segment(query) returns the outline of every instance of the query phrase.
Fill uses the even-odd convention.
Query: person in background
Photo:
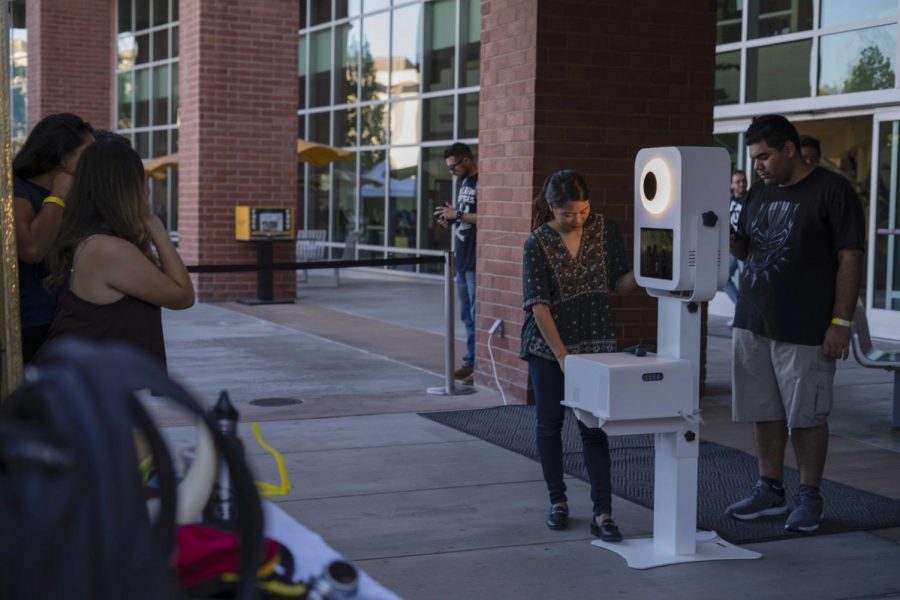
[[[60,291],[59,307],[48,337],[48,344],[57,338],[75,336],[93,340],[115,340],[127,342],[143,350],[165,365],[166,359],[160,308],[185,309],[194,304],[194,290],[188,272],[159,218],[151,214],[148,199],[149,191],[140,155],[125,142],[112,137],[97,141],[84,151],[72,185],[71,205],[48,259],[50,273],[47,279],[48,288]]]
[[[810,136],[802,135],[804,136],[800,136],[800,152],[803,160],[806,164],[814,167],[819,166],[821,158],[821,145],[819,140]]]
[[[612,352],[616,350],[615,332],[609,298],[611,292],[628,292],[637,289],[633,272],[628,269],[624,240],[617,224],[600,214],[591,212],[589,189],[583,176],[573,170],[562,170],[548,177],[534,202],[532,234],[525,244],[523,262],[523,283],[525,318],[522,328],[520,358],[527,361],[535,399],[537,420],[536,443],[551,505],[546,525],[557,531],[567,527],[569,514],[563,472],[563,454],[561,434],[565,413],[563,405],[565,357],[570,354]],[[622,534],[612,517],[611,462],[607,435],[601,428],[589,428],[578,421],[593,505],[593,516],[590,526],[591,534],[607,542],[621,541]]]
[[[747,178],[745,173],[741,171],[733,171],[731,177],[731,185],[730,183],[731,194],[729,210],[730,224],[731,230],[736,230],[747,189]],[[739,274],[743,264],[732,254],[730,254],[728,277],[724,290],[733,303],[737,303],[738,289],[734,282],[734,277],[735,273]],[[733,321],[729,321],[729,325],[733,325]]]
[[[459,303],[460,317],[466,327],[467,350],[460,367],[454,374],[454,378],[460,380],[467,385],[473,385],[475,347],[476,250],[477,224],[477,198],[478,166],[468,145],[458,142],[445,149],[444,156],[446,165],[451,174],[461,180],[455,209],[448,203],[435,209],[434,214],[440,224],[445,227],[455,224],[456,287]]]
[[[733,328],[733,420],[752,423],[757,451],[759,480],[748,496],[726,508],[726,514],[745,521],[790,512],[783,527],[791,531],[811,532],[817,530],[826,510],[820,487],[826,461],[836,359],[846,359],[849,352],[851,319],[856,306],[862,273],[865,242],[865,226],[861,202],[845,177],[806,162],[800,153],[800,137],[793,125],[781,115],[766,115],[755,118],[746,132],[746,141],[756,171],[764,183],[753,186],[748,194],[736,230],[731,232],[731,252],[744,263]],[[785,449],[790,437],[800,473],[799,493],[793,506],[789,504],[783,480]]]
[[[19,293],[23,362],[30,362],[47,337],[56,307],[56,299],[42,285],[47,273],[45,259],[58,233],[67,203],[72,181],[81,153],[94,139],[91,125],[78,116],[70,113],[48,115],[34,127],[13,161],[14,220],[19,277]]]

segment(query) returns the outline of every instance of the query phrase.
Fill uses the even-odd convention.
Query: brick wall
[[[297,0],[257,0],[249,4],[227,0],[182,0],[180,4],[180,65],[179,208],[180,252],[187,264],[217,264],[256,261],[256,244],[234,241],[234,207],[240,205],[296,208],[297,184],[296,134],[297,88],[297,32],[299,17]],[[229,300],[256,297],[256,274],[197,275],[195,281],[199,301]],[[275,273],[275,297],[294,297],[294,272]],[[276,244],[275,262],[292,261],[293,243]]]
[[[42,118],[50,114],[62,112],[73,112],[90,122],[94,127],[109,129],[113,126],[114,68],[114,0],[29,0],[26,4],[26,24],[28,35],[27,100],[27,120],[29,130]]]
[[[627,3],[610,0],[487,0],[483,1],[480,126],[478,302],[478,383],[493,386],[486,347],[486,330],[497,317],[506,321],[506,337],[493,343],[499,378],[508,394],[523,402],[527,396],[527,368],[517,356],[523,313],[521,306],[521,248],[530,231],[531,202],[546,174],[565,167],[585,173],[591,190],[593,207],[619,223],[631,248],[633,224],[633,167],[635,155],[643,147],[675,145],[708,145],[712,142],[714,85],[715,4],[690,0],[637,0]],[[620,346],[656,340],[656,303],[645,295],[612,296]]]

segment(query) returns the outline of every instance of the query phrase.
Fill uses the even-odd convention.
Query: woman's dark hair
[[[109,233],[132,243],[154,263],[159,264],[151,249],[151,237],[146,223],[150,215],[150,209],[144,195],[145,173],[141,157],[130,145],[116,138],[108,138],[94,142],[85,149],[79,161],[61,228],[48,257],[49,274],[45,281],[49,290],[59,290],[66,282],[76,249],[86,238],[98,232]]]
[[[94,131],[90,124],[73,113],[60,113],[47,116],[34,127],[12,162],[13,174],[24,179],[28,179],[45,174],[60,166],[66,157],[74,150],[83,144],[86,133],[92,135]]]
[[[800,137],[794,125],[783,116],[775,114],[770,114],[755,117],[746,132],[746,142],[747,146],[765,141],[767,145],[776,150],[782,151],[786,142],[791,141],[799,153],[800,147]]]
[[[586,181],[581,174],[573,170],[562,170],[548,176],[545,180],[541,190],[534,200],[533,205],[532,231],[553,219],[551,208],[561,209],[567,202],[589,200],[590,195]]]

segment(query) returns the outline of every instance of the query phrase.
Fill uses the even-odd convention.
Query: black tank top
[[[157,360],[165,367],[167,366],[160,307],[127,295],[116,301],[109,304],[98,304],[82,299],[71,290],[71,274],[69,280],[58,300],[57,311],[50,330],[47,343],[57,338],[72,336],[95,341],[113,340],[125,342],[145,352]],[[90,240],[91,235],[77,250],[72,263],[76,265],[81,248]],[[100,229],[99,233],[111,235],[109,231]]]

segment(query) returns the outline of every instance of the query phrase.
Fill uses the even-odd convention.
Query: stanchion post
[[[455,353],[455,260],[454,252],[445,252],[444,271],[445,282],[444,289],[445,347],[445,385],[441,387],[431,387],[427,389],[427,393],[433,395],[447,395],[447,396],[468,394],[476,392],[474,386],[464,385],[456,387],[454,375]]]

